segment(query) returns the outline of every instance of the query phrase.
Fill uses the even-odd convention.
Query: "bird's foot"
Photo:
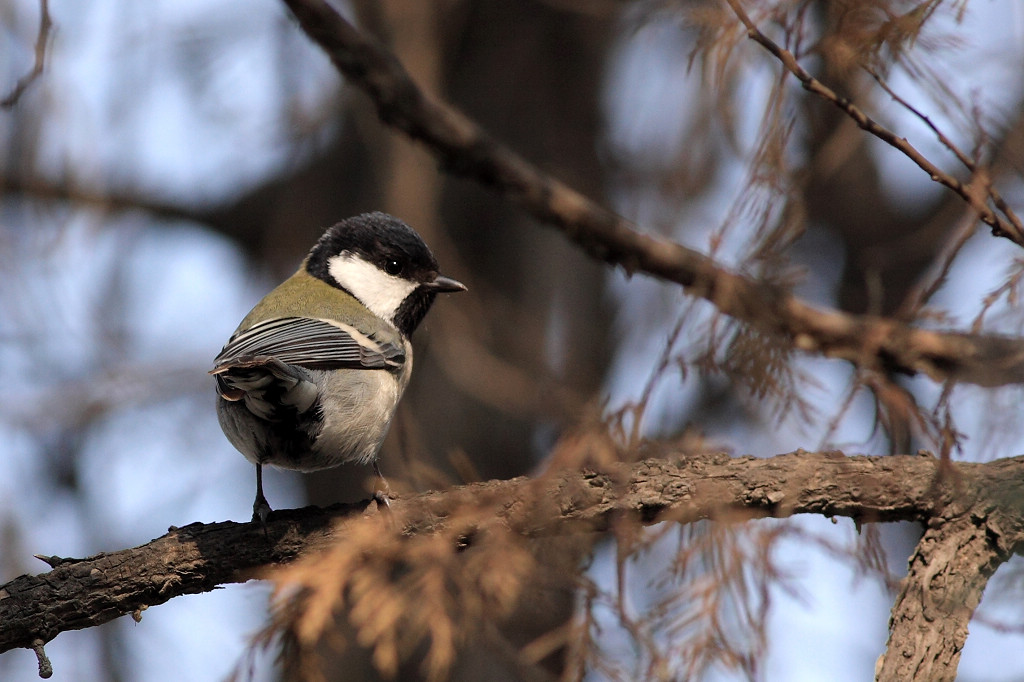
[[[255,500],[253,506],[253,511],[252,522],[259,522],[265,529],[267,519],[269,514],[272,510],[268,502],[262,495],[258,495]]]
[[[377,504],[379,509],[385,509],[390,510],[390,501],[388,495],[388,491],[380,490],[378,489],[373,492],[372,498]]]
[[[376,476],[372,497],[377,502],[378,508],[385,509],[390,509],[390,503],[389,499],[391,492],[390,486],[387,481],[383,476],[376,460],[372,464],[373,470]]]

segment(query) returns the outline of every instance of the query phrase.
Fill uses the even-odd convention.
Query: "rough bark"
[[[910,573],[904,580],[890,619],[890,634],[885,652],[878,662],[876,676],[879,680],[954,680],[961,651],[966,640],[970,617],[980,601],[987,580],[1007,556],[992,543],[985,525],[972,518],[958,517],[954,521],[926,531],[910,563]]]
[[[766,459],[710,454],[663,453],[667,458],[617,465],[602,472],[568,472],[482,483],[395,500],[392,510],[405,534],[432,533],[444,528],[453,511],[468,505],[492,505],[496,517],[508,527],[528,537],[600,532],[625,515],[643,523],[782,517],[805,512],[867,521],[917,520],[928,525],[893,612],[889,650],[879,664],[879,679],[952,679],[967,632],[967,624],[991,573],[1023,544],[1024,457],[944,466],[931,455],[875,457],[799,451]],[[328,543],[337,526],[365,508],[360,505],[272,513],[265,531],[253,523],[191,524],[138,547],[79,560],[50,558],[54,570],[38,576],[21,576],[0,588],[0,651],[47,641],[63,631],[93,626],[185,594],[208,591],[221,584],[244,581]]]
[[[20,576],[0,587],[0,651],[31,646],[34,640],[49,641],[60,632],[96,626],[128,613],[140,618],[142,611],[180,595],[207,592],[222,584],[245,581],[256,576],[256,571],[290,561],[324,541],[335,518],[358,512],[364,506],[343,505],[326,510],[311,508],[277,513],[274,523],[268,523],[266,537],[258,524],[226,522],[208,524],[196,523],[180,528],[171,527],[167,534],[137,547],[80,559],[38,556],[54,568],[44,574]]]
[[[913,554],[890,618],[890,635],[885,652],[877,663],[876,676],[878,680],[953,680],[968,631],[968,623],[981,598],[989,578],[1010,555],[1021,551],[1024,534],[1024,501],[1017,487],[1014,458],[984,464],[985,474],[979,478],[972,473],[951,479],[954,494],[949,503],[927,521],[927,527]],[[966,471],[958,466],[957,473]]]

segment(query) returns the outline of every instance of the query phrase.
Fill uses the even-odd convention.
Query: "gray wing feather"
[[[349,325],[314,318],[286,317],[263,321],[233,337],[214,360],[214,372],[234,365],[251,363],[255,358],[273,358],[281,363],[313,369],[400,369],[404,363],[406,355],[402,346],[371,333],[366,334]]]

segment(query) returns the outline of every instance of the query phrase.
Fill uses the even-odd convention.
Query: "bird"
[[[262,468],[267,465],[306,472],[352,463],[371,464],[380,478],[377,457],[399,401],[409,381],[414,359],[410,338],[440,293],[466,291],[463,283],[440,274],[435,257],[419,235],[402,220],[380,211],[348,218],[327,229],[292,276],[268,293],[245,317],[214,360],[211,373],[216,380],[218,422],[230,443],[255,465],[257,487],[252,516],[264,525],[271,510],[263,491]]]

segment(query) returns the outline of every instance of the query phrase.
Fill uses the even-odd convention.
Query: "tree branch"
[[[937,609],[967,593],[979,596],[991,572],[1024,542],[1019,520],[1024,516],[1024,456],[982,464],[956,463],[940,477],[940,463],[932,456],[847,457],[838,452],[811,453],[801,451],[765,459],[712,454],[665,453],[668,458],[611,466],[605,473],[573,472],[476,484],[399,499],[391,507],[403,535],[438,533],[459,509],[491,506],[498,521],[513,531],[528,537],[604,531],[624,516],[646,524],[666,521],[686,523],[704,519],[732,520],[808,513],[849,517],[863,522],[907,520],[928,522],[930,537],[947,549],[967,518],[990,548],[982,572],[961,570],[975,553],[934,551],[924,544],[894,614],[891,642],[899,642],[903,653],[917,641],[901,634],[920,623],[903,614],[910,604],[931,602]],[[94,626],[182,595],[209,591],[222,584],[249,580],[304,553],[324,547],[366,508],[362,504],[272,512],[264,533],[258,524],[227,522],[172,528],[166,535],[135,548],[78,559],[43,558],[55,568],[47,573],[17,578],[0,587],[0,652],[48,641],[63,631]],[[943,629],[944,646],[959,652],[976,599],[962,599]],[[946,580],[936,594],[936,575],[946,567],[959,584]]]
[[[687,287],[690,293],[708,300],[724,313],[769,334],[776,335],[804,351],[847,360],[867,370],[915,374],[922,371],[937,381],[951,380],[988,386],[1024,383],[1024,340],[994,335],[947,333],[918,329],[892,319],[854,315],[812,307],[780,288],[733,272],[697,251],[639,232],[635,226],[543,172],[493,138],[457,110],[428,97],[415,84],[401,65],[382,45],[358,31],[322,0],[284,0],[308,35],[323,48],[341,73],[372,98],[383,121],[426,145],[451,173],[471,177],[517,202],[536,217],[559,230],[591,256],[631,272],[638,271]]]
[[[876,678],[880,680],[918,680],[951,681],[955,679],[961,651],[967,638],[969,621],[980,600],[989,578],[1008,556],[990,534],[984,519],[967,515],[926,531],[911,559],[909,574],[904,578],[889,621],[890,632],[885,651],[876,665]]]
[[[34,64],[30,71],[19,79],[10,93],[0,100],[0,108],[7,109],[12,108],[31,84],[43,73],[45,66],[46,49],[52,24],[48,6],[49,0],[40,0],[40,24],[34,49]]]
[[[318,546],[327,536],[334,520],[359,512],[363,505],[339,505],[326,510],[312,508],[274,513],[274,523],[268,523],[266,537],[258,524],[229,522],[208,524],[194,523],[182,528],[173,527],[164,535],[141,546],[82,559],[37,556],[54,569],[41,575],[19,577],[0,587],[0,652],[17,647],[31,648],[34,640],[49,641],[61,632],[99,625],[130,612],[140,618],[141,611],[180,595],[207,592],[225,583],[242,582],[255,577],[255,571],[291,561],[302,552]]]
[[[956,150],[951,148],[958,157],[975,175],[975,180],[966,184],[942,170],[927,158],[906,139],[878,123],[846,97],[842,97],[826,85],[812,76],[801,66],[792,52],[783,48],[762,33],[737,0],[725,0],[747,30],[747,35],[779,60],[785,69],[798,79],[804,88],[839,108],[863,130],[881,140],[901,153],[926,172],[931,180],[952,190],[975,210],[982,221],[991,227],[993,235],[1004,237],[1024,247],[1024,228],[1019,219],[1002,198],[989,184],[986,173],[980,173],[973,163]],[[927,119],[911,108],[938,135],[941,142],[949,147],[948,141]],[[992,198],[1005,217],[1001,217],[987,205],[987,198]],[[893,94],[884,84],[887,92]]]
[[[965,474],[952,480],[954,497],[928,521],[925,532],[910,560],[908,575],[904,578],[890,618],[890,633],[885,652],[876,665],[876,680],[954,680],[961,652],[967,637],[969,619],[979,603],[989,578],[1010,555],[1024,551],[1024,498],[1020,497],[1019,481],[1007,480],[1020,457],[978,465],[956,465],[956,472]]]

